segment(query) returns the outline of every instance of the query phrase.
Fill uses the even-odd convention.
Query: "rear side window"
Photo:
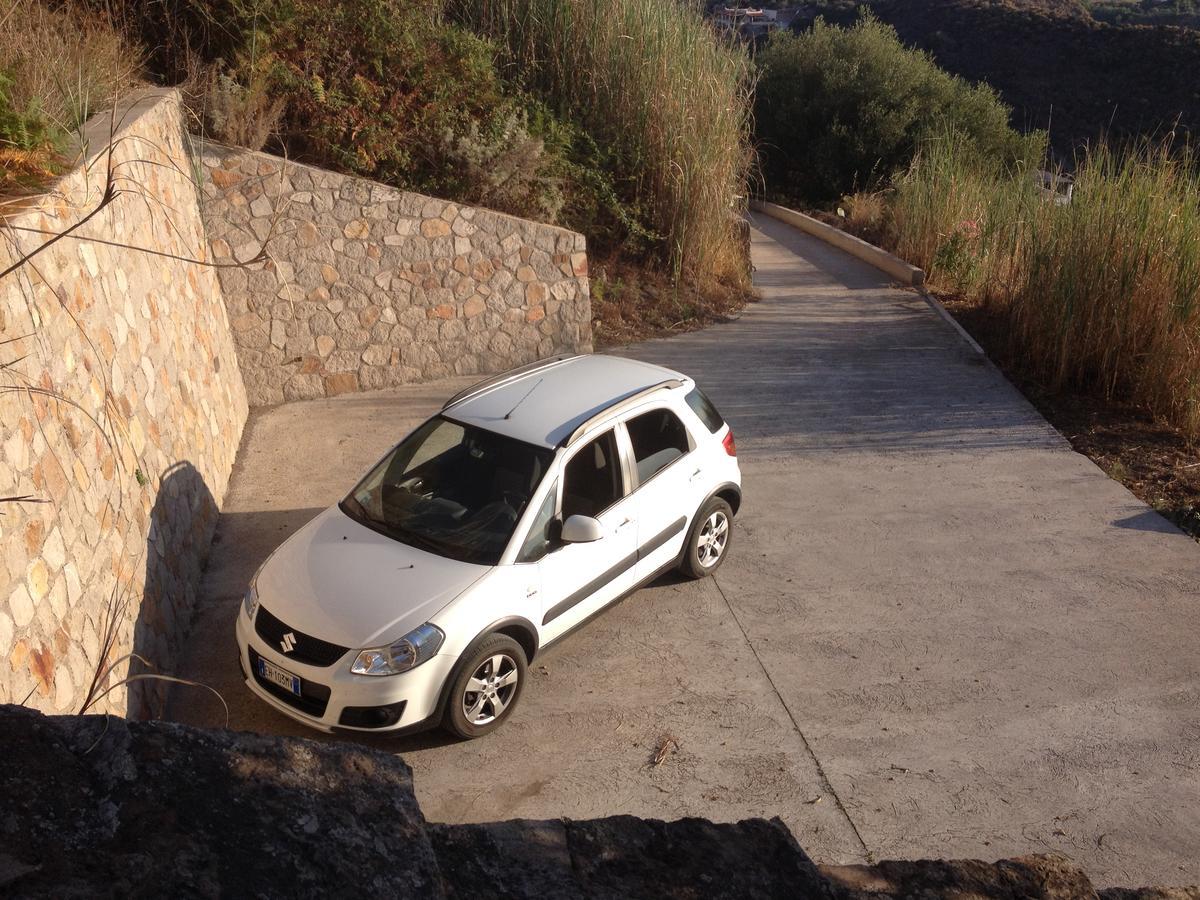
[[[676,415],[667,409],[657,409],[630,419],[626,425],[636,462],[639,483],[644,483],[659,471],[689,452],[690,444],[686,429]]]
[[[689,407],[693,410],[710,432],[715,433],[721,429],[726,422],[706,395],[697,387],[687,394],[685,399]]]

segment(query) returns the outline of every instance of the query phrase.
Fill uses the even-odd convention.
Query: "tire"
[[[513,638],[495,632],[487,637],[461,666],[451,688],[442,725],[448,731],[461,739],[472,739],[484,736],[497,729],[511,714],[520,699],[527,677],[527,662],[524,650]],[[471,690],[475,685],[486,685],[488,690]],[[510,678],[511,682],[497,686],[497,682]]]
[[[695,580],[712,575],[721,565],[729,553],[732,543],[733,512],[729,504],[719,497],[711,497],[697,512],[685,543],[678,569],[684,575]],[[713,536],[714,530],[718,536]]]

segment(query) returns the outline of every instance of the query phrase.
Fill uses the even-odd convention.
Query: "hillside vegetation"
[[[1042,134],[1025,137],[1008,126],[1010,111],[986,85],[972,85],[939,69],[927,54],[904,47],[892,28],[868,15],[845,29],[818,20],[810,30],[798,36],[778,34],[756,55],[760,73],[754,106],[763,174],[773,195],[823,203],[855,189],[871,189],[885,184],[909,163],[923,139],[948,131],[961,136],[982,155],[1002,162],[1039,161],[1044,148]]]
[[[611,0],[607,2],[522,2],[502,8],[490,0],[335,0],[260,0],[251,5],[239,0],[127,0],[126,22],[137,23],[143,46],[157,48],[150,63],[163,78],[191,80],[198,117],[214,137],[267,148],[402,187],[564,225],[587,234],[594,256],[614,256],[693,278],[744,281],[748,265],[731,239],[734,219],[743,208],[749,165],[749,65],[742,53],[720,41],[696,13],[683,10],[672,0]]]
[[[601,322],[611,317],[603,298],[621,294],[620,333],[707,319],[743,303],[749,289],[749,260],[737,226],[745,207],[751,159],[749,99],[751,65],[743,52],[714,33],[697,13],[671,0],[332,0],[0,0],[21,5],[82,34],[97,30],[111,39],[101,58],[116,57],[151,81],[182,86],[194,119],[190,127],[218,141],[281,153],[299,160],[417,191],[572,228],[587,235]],[[42,127],[56,119],[45,101],[60,80],[102,87],[91,100],[109,104],[118,87],[92,78],[90,56],[55,59],[23,27],[0,38],[14,54],[26,46],[44,69],[32,75],[0,52],[0,135],[18,135],[5,148],[43,147],[48,160],[58,135]],[[60,117],[78,125],[95,102]],[[69,38],[93,51],[99,41]],[[34,167],[31,182],[52,173]],[[610,272],[621,281],[604,290]]]
[[[973,82],[987,82],[1013,110],[1012,123],[1021,130],[1048,130],[1051,143],[1064,163],[1071,164],[1075,149],[1105,133],[1122,140],[1174,130],[1200,134],[1200,29],[1140,24],[1144,19],[1104,21],[1090,11],[1101,4],[1063,0],[817,0],[795,26],[803,29],[819,14],[842,26],[851,24],[864,4],[881,20],[895,27],[903,43],[929,52],[940,67]],[[1162,12],[1163,4],[1153,4],[1153,11]]]

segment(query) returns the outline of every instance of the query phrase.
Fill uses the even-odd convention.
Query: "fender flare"
[[[724,482],[711,491],[706,497],[701,507],[714,497],[719,496],[730,495],[735,499],[729,503],[736,517],[740,509],[742,498],[742,491],[740,485],[732,482]]]
[[[506,629],[518,628],[525,632],[533,648],[533,654],[527,653],[527,663],[531,663],[539,648],[538,632],[533,623],[521,616],[508,616],[491,623],[478,633],[460,654],[458,659],[445,679],[440,690],[434,717],[440,721],[445,712],[451,689],[469,659],[483,642],[491,635]],[[524,642],[518,641],[524,648]]]

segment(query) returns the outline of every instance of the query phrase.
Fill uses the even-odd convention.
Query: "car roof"
[[[582,355],[545,360],[483,382],[450,399],[443,411],[444,416],[461,423],[473,425],[536,445],[554,448],[564,445],[579,427],[593,417],[624,400],[669,381],[688,381],[680,373],[649,363],[608,355]]]

